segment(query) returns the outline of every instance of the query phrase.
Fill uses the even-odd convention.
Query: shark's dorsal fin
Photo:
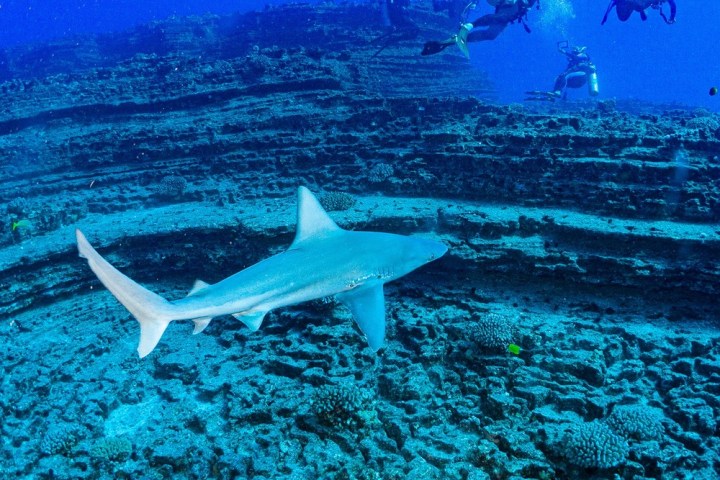
[[[335,297],[350,309],[355,320],[367,339],[369,345],[372,350],[376,351],[380,349],[384,343],[385,331],[385,306],[383,288],[381,283],[356,289],[338,295]]]
[[[290,248],[297,247],[309,238],[315,237],[342,230],[328,215],[316,198],[307,188],[301,186],[298,190],[298,198],[297,221],[296,236]]]
[[[198,293],[199,292],[210,286],[208,283],[204,282],[201,280],[196,280],[192,287],[187,296],[191,296]]]

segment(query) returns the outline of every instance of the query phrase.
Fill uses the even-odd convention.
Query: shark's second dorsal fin
[[[296,236],[290,248],[296,247],[307,239],[342,230],[328,215],[316,198],[306,187],[301,186],[298,190],[298,198],[297,221]]]
[[[196,280],[193,286],[189,292],[187,296],[191,296],[194,295],[203,290],[209,286],[209,284],[200,280]]]

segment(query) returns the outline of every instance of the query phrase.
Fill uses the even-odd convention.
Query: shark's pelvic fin
[[[247,311],[249,312],[244,312],[232,314],[232,316],[241,321],[249,328],[253,331],[257,331],[260,327],[264,319],[264,317],[267,313],[267,311]]]
[[[316,198],[306,187],[301,186],[298,190],[298,198],[297,221],[296,236],[290,248],[298,247],[305,240],[317,236],[324,235],[342,230],[328,215]]]
[[[384,343],[385,331],[385,305],[383,289],[383,285],[379,283],[370,286],[366,286],[336,295],[336,298],[350,309],[354,318],[361,330],[365,335],[371,350],[376,351],[380,349]]]
[[[102,257],[97,252],[87,240],[80,230],[76,230],[76,238],[80,257],[87,259],[89,266],[103,284],[130,312],[140,324],[141,330],[140,342],[137,351],[142,359],[154,349],[168,325],[174,318],[174,305],[158,295],[144,288],[117,270]]]

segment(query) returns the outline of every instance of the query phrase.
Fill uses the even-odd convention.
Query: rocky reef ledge
[[[423,29],[401,33],[377,56],[377,39],[386,33],[372,10],[351,5],[279,7],[243,16],[174,19],[118,35],[6,51],[0,105],[0,201],[8,223],[0,235],[0,337],[3,343],[0,466],[1,478],[273,478],[384,479],[717,478],[720,467],[720,346],[718,327],[720,302],[720,117],[704,110],[642,108],[612,101],[554,106],[492,105],[492,84],[453,55],[417,58],[418,43],[438,33]],[[138,326],[97,281],[75,251],[73,229],[80,227],[103,254],[124,272],[168,298],[181,298],[197,277],[212,283],[288,246],[293,236],[296,186],[311,187],[343,228],[415,234],[440,239],[451,248],[444,258],[387,287],[389,340],[379,356],[369,352],[346,311],[329,299],[271,313],[260,331],[253,334],[232,318],[217,318],[202,335],[190,336],[189,325],[173,324],[156,351],[141,362],[134,357]],[[416,24],[445,26],[441,16],[419,8],[410,13]],[[511,342],[522,347],[518,355],[506,351]]]

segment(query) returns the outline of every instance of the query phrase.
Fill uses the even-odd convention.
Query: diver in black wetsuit
[[[463,22],[458,33],[443,41],[430,41],[425,44],[421,54],[426,55],[436,54],[452,45],[457,45],[465,56],[469,57],[467,43],[493,40],[511,23],[517,22],[522,24],[529,34],[530,30],[525,22],[525,18],[530,8],[537,4],[539,0],[488,0],[488,2],[495,7],[494,13],[484,15],[470,23]],[[466,7],[466,12],[472,5],[474,8],[474,2]],[[472,30],[480,27],[487,27],[480,30]]]
[[[407,18],[406,11],[407,7],[409,6],[410,0],[379,0],[381,11],[385,22],[390,26],[397,28],[417,27]]]
[[[586,47],[582,46],[578,46],[570,48],[567,41],[558,43],[558,50],[566,56],[568,60],[568,64],[565,70],[556,78],[553,89],[551,92],[539,91],[525,92],[530,96],[525,100],[543,100],[552,101],[562,98],[566,98],[567,92],[567,88],[579,88],[587,83],[590,96],[597,96],[599,92],[597,72],[595,67],[586,51]]]
[[[624,22],[627,21],[633,12],[638,12],[643,22],[647,20],[646,9],[650,8],[658,10],[665,23],[670,24],[675,23],[675,19],[677,11],[675,0],[611,0],[604,16],[601,22],[601,25],[605,23],[611,10],[615,8],[619,20]],[[668,18],[663,11],[662,6],[666,1],[669,5],[670,9],[670,15]]]
[[[447,10],[449,18],[454,19],[460,18],[462,13],[466,6],[467,2],[466,0],[433,0],[433,11],[437,12],[441,12]]]
[[[372,43],[378,43],[383,42],[379,48],[370,58],[376,57],[392,44],[405,40],[413,39],[417,38],[420,30],[416,24],[408,18],[407,9],[411,0],[379,0],[379,5],[384,25],[390,27],[388,31],[379,37],[373,40]]]

